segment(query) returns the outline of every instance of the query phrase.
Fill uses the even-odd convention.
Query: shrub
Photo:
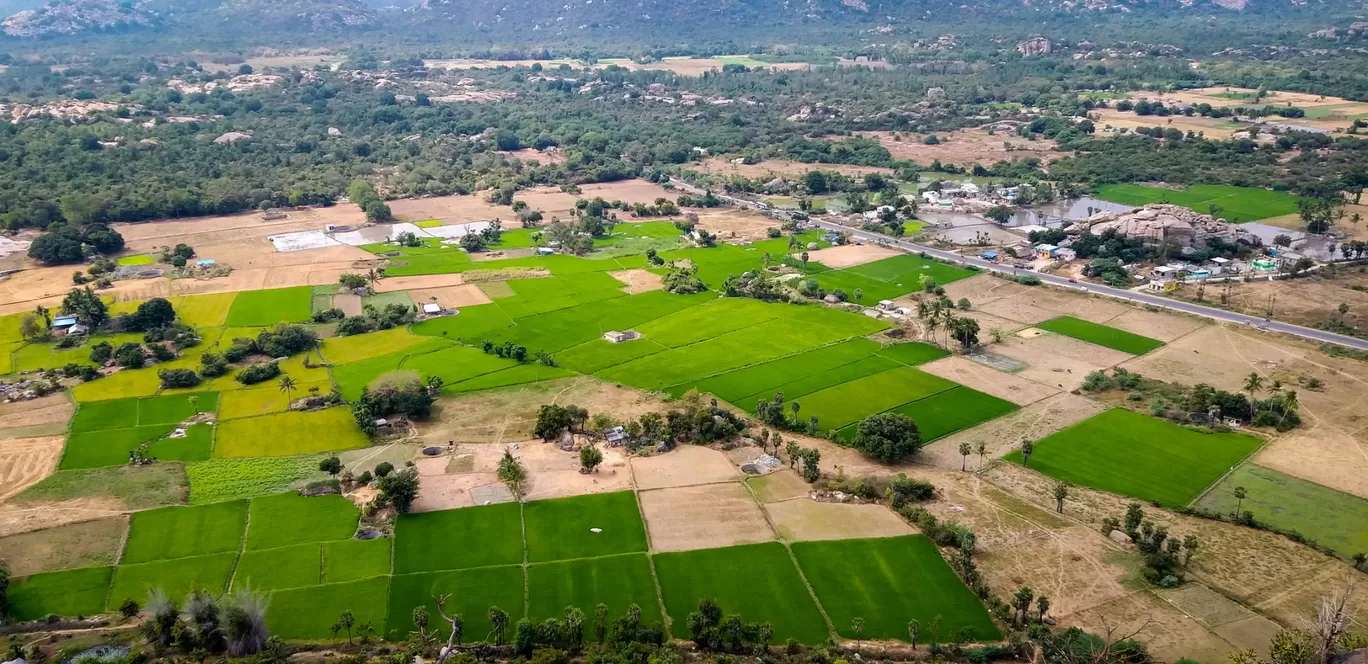
[[[201,380],[199,375],[192,370],[181,368],[169,368],[167,369],[161,369],[158,373],[163,388],[184,388],[193,387],[199,384]]]
[[[345,318],[345,314],[341,309],[335,308],[331,308],[316,312],[311,316],[314,323],[325,323]]]
[[[157,343],[159,344],[151,344],[149,347],[157,361],[162,362],[166,362],[175,359],[176,355],[172,350],[164,345]]]
[[[1034,275],[1018,275],[1015,280],[1018,284],[1030,286],[1036,286],[1042,283],[1040,279]]]
[[[223,354],[223,359],[229,363],[235,363],[241,361],[254,352],[254,346],[250,339],[234,339],[232,344]]]
[[[373,329],[370,321],[364,316],[350,316],[342,319],[340,323],[336,326],[336,333],[340,336],[351,336],[368,332]]]
[[[201,376],[211,378],[221,376],[227,372],[228,366],[222,355],[207,350],[201,357],[201,367],[199,372]]]
[[[258,383],[275,378],[281,373],[277,362],[270,362],[265,364],[254,365],[247,367],[242,370],[235,376],[235,380],[245,385],[249,385]]]
[[[374,475],[377,477],[382,478],[391,473],[394,469],[393,465],[388,462],[381,462],[374,467]]]
[[[884,463],[894,463],[916,453],[923,444],[919,430],[914,420],[909,417],[895,413],[881,413],[866,418],[857,425],[857,433],[851,445],[869,457]]]
[[[91,346],[90,360],[95,363],[101,365],[105,364],[113,355],[114,350],[112,345],[106,341],[101,341]]]
[[[114,353],[114,357],[118,365],[125,368],[139,368],[143,366],[145,361],[144,353],[142,345],[134,342],[125,342],[118,347]]]

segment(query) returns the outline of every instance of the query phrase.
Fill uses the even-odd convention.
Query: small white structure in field
[[[896,309],[895,303],[891,300],[881,300],[877,305],[879,309],[886,311],[892,311]]]
[[[443,311],[440,305],[433,303],[426,303],[422,305],[422,312],[427,315],[440,315]]]
[[[635,331],[628,330],[626,331],[611,331],[603,334],[603,339],[611,343],[620,343],[640,338],[641,334]]]

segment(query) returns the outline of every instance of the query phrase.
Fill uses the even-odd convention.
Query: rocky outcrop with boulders
[[[1037,36],[1018,43],[1017,50],[1025,57],[1044,55],[1051,53],[1053,46],[1052,42],[1048,38]]]
[[[4,19],[0,25],[6,35],[14,37],[46,37],[74,34],[90,31],[120,31],[133,28],[156,26],[159,20],[153,15],[131,6],[126,6],[112,0],[69,0],[61,3],[49,3],[41,8],[21,11]]]
[[[1127,212],[1102,212],[1075,223],[1065,230],[1072,233],[1088,232],[1097,235],[1111,230],[1128,237],[1137,237],[1158,242],[1162,240],[1175,240],[1189,244],[1197,244],[1210,237],[1219,237],[1231,241],[1242,241],[1252,244],[1260,242],[1252,234],[1241,232],[1237,226],[1206,214],[1202,214],[1182,206],[1167,204],[1152,204]]]

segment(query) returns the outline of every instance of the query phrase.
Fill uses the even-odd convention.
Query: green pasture
[[[201,505],[248,498],[281,491],[306,479],[321,474],[317,467],[323,455],[305,455],[303,456],[213,459],[206,461],[186,464],[185,471],[189,484],[189,501],[191,505]]]
[[[59,468],[65,470],[86,469],[125,464],[129,462],[129,452],[148,442],[155,441],[172,432],[175,425],[153,425],[149,426],[77,433],[71,434],[68,438]],[[164,458],[172,460],[174,453]],[[149,447],[154,447],[162,443],[158,442]]]
[[[1204,494],[1196,503],[1196,507],[1224,514],[1232,514],[1237,510],[1251,512],[1256,520],[1285,530],[1298,532],[1321,545],[1331,548],[1346,558],[1368,550],[1368,500],[1294,477],[1246,461]],[[1235,487],[1245,487],[1246,495],[1242,501],[1234,498]]]
[[[1121,409],[1111,409],[1036,442],[1028,466],[1040,473],[1080,485],[1175,507],[1187,505],[1205,489],[1262,444],[1260,439],[1240,434],[1206,434],[1158,419]],[[1006,456],[1008,460],[1018,463],[1024,462],[1018,449]]]
[[[1135,355],[1141,355],[1165,344],[1161,341],[1153,339],[1107,326],[1068,316],[1062,316],[1036,324],[1038,328]]]
[[[323,546],[323,583],[341,583],[388,575],[390,571],[393,538],[388,537],[381,537],[371,540],[350,539],[325,542]]]
[[[301,286],[297,287],[240,292],[234,300],[229,311],[226,324],[233,327],[264,327],[273,325],[279,322],[303,322],[311,319],[313,295],[312,287]]]
[[[697,609],[699,601],[706,598],[714,599],[727,615],[740,615],[745,622],[770,622],[774,629],[774,642],[780,642],[792,638],[804,643],[824,643],[828,637],[828,628],[784,546],[776,542],[715,549],[655,554],[654,561],[665,606],[677,631],[675,636],[687,635],[687,615]]]
[[[449,600],[444,608],[448,615],[459,614],[464,617],[465,641],[482,641],[493,629],[487,614],[492,607],[499,607],[509,615],[509,637],[514,624],[523,617],[524,597],[524,572],[519,564],[505,566],[411,574],[398,574],[392,577],[384,633],[387,639],[399,641],[415,630],[412,620],[413,610],[418,606],[426,606],[430,616],[440,616],[433,597],[447,595]],[[448,631],[448,625],[439,618],[432,621],[429,628],[438,630],[444,640]],[[592,607],[581,607],[588,615],[592,615]],[[459,511],[484,508],[465,508]]]
[[[1138,185],[1109,184],[1098,186],[1095,195],[1100,199],[1128,205],[1140,206],[1153,203],[1167,203],[1183,206],[1203,214],[1209,214],[1212,205],[1219,206],[1217,216],[1233,222],[1246,222],[1297,213],[1298,197],[1292,194],[1257,188],[1222,185],[1194,185],[1186,189],[1179,190]]]
[[[231,552],[134,564],[124,564],[116,569],[106,608],[110,610],[117,609],[124,600],[133,599],[141,603],[146,602],[150,589],[161,589],[174,602],[178,603],[193,590],[203,590],[219,595],[226,590],[237,554]]]
[[[301,412],[296,411],[224,421],[219,424],[213,452],[214,458],[288,456],[368,447],[370,441],[359,431],[349,410],[340,406],[319,411]]]
[[[131,517],[129,533],[122,560],[123,565],[237,551],[246,527],[248,510],[246,501],[233,501],[193,507],[172,507],[136,512]]]
[[[853,267],[820,273],[815,277],[821,286],[829,291],[840,288],[852,297],[856,288],[863,290],[863,302],[869,304],[882,300],[893,299],[921,289],[920,276],[926,274],[939,286],[974,275],[973,271],[913,255],[900,255]]]
[[[923,534],[888,538],[801,542],[793,542],[792,549],[804,574],[839,634],[845,638],[907,641],[909,620],[918,620],[924,630],[939,617],[941,642],[997,641],[1001,635],[986,609],[943,559],[933,543]],[[854,634],[851,625],[856,616],[865,620],[864,635]]]
[[[799,420],[804,421],[815,415],[820,429],[836,430],[874,414],[956,387],[955,383],[910,367],[900,366],[895,368],[837,385],[806,395],[786,395],[788,403],[800,402]]]
[[[10,617],[17,621],[27,621],[38,620],[49,615],[68,616],[93,616],[104,612],[106,600],[112,581],[114,568],[106,566],[84,568],[41,573],[14,580],[7,591],[10,604]]]
[[[802,377],[766,390],[749,395],[730,403],[749,412],[754,412],[759,400],[771,400],[778,394],[782,393],[788,401],[796,401],[799,397],[820,392],[826,389],[901,367],[899,363],[881,356],[875,355],[826,370],[806,375],[801,372],[792,373]]]
[[[344,337],[332,337],[323,340],[321,351],[328,361],[336,365],[344,365],[380,356],[409,350],[419,347],[426,349],[440,348],[443,344],[435,344],[433,339],[413,334],[404,326],[389,329]]]
[[[378,254],[398,253],[390,258],[390,262],[385,271],[386,276],[408,276],[464,272],[472,268],[475,264],[469,254],[455,247],[447,246],[425,246],[413,248],[384,244],[363,246],[362,249]]]
[[[453,384],[476,377],[517,366],[516,360],[500,358],[493,354],[485,353],[480,349],[463,346],[453,346],[440,350],[411,356],[401,364],[404,371],[415,371],[425,380],[432,375],[442,378],[445,384]]]
[[[610,619],[624,615],[630,603],[640,606],[643,624],[658,624],[662,622],[655,583],[647,556],[643,552],[619,555],[532,564],[527,569],[529,616],[535,619],[560,617],[567,606],[579,607],[586,615],[592,615],[599,602],[608,605]]]
[[[682,311],[689,311],[699,305],[716,299],[716,294],[675,295],[660,290],[632,296],[616,297],[568,307],[547,313],[520,318],[510,327],[491,331],[483,337],[498,343],[508,341],[524,346],[533,352],[539,350],[554,353],[600,338],[605,332],[636,329],[651,321]],[[501,300],[498,305],[502,307],[505,300]]]
[[[138,424],[138,412],[137,397],[127,399],[117,399],[80,404],[79,408],[70,426],[70,432],[76,433],[133,427]]]
[[[302,496],[295,492],[287,492],[252,499],[245,547],[249,550],[270,549],[297,544],[349,539],[355,533],[360,513],[351,501],[339,495]]]
[[[197,328],[216,327],[225,325],[233,303],[237,297],[237,292],[182,296],[171,300],[178,319],[187,324]]]
[[[544,366],[536,363],[528,363],[513,366],[503,370],[444,386],[441,391],[446,394],[455,394],[524,384],[575,376],[575,372],[565,368]]]
[[[71,388],[72,395],[77,401],[82,403],[105,400],[155,395],[160,389],[160,382],[155,366],[133,370],[122,370],[94,381],[79,383]],[[79,361],[88,363],[88,359]]]
[[[238,560],[232,583],[233,588],[248,588],[258,591],[272,591],[318,585],[321,578],[321,544],[311,543],[278,548],[244,551]]]
[[[513,324],[513,319],[499,307],[497,303],[463,307],[457,315],[434,318],[418,322],[411,326],[413,334],[447,338],[453,341],[463,341],[467,343],[478,343],[491,332]],[[479,284],[484,289],[492,284]]]
[[[387,576],[354,582],[290,589],[273,593],[267,613],[267,625],[273,634],[287,639],[330,641],[335,637],[332,627],[344,611],[351,611],[354,619],[353,636],[357,635],[356,627],[369,624],[380,634],[386,617],[386,604],[389,596],[390,580]]]
[[[403,514],[399,518],[395,526],[394,570],[396,574],[519,564],[523,561],[523,535],[520,505],[516,502],[432,512]],[[471,546],[471,542],[480,542],[480,546]]]
[[[149,255],[144,254],[124,256],[117,259],[118,266],[134,266],[154,264],[155,260]]]
[[[878,355],[895,360],[906,365],[915,366],[948,356],[949,352],[937,346],[918,342],[908,342],[886,346],[878,350]]]
[[[579,373],[590,374],[627,362],[667,350],[664,346],[647,339],[639,339],[622,343],[614,343],[601,339],[595,339],[556,353],[555,358],[558,364]]]
[[[1016,410],[1019,406],[1010,402],[961,385],[925,398],[902,405],[892,411],[912,418],[918,425],[923,441],[932,441]]]
[[[763,303],[757,300],[745,298],[715,298],[709,302],[658,318],[635,328],[646,338],[668,347],[676,348],[716,338],[730,332],[757,325],[783,316],[791,305]]]
[[[635,494],[632,490],[567,498],[533,501],[524,506],[525,533],[528,561],[535,562],[593,557],[633,552],[645,552],[647,548],[646,536]]]
[[[795,376],[816,375],[869,357],[880,348],[879,343],[863,338],[857,338],[772,361],[754,365],[701,380],[695,385],[682,386],[681,393],[692,387],[734,404],[745,397],[775,391],[781,386],[793,381]]]

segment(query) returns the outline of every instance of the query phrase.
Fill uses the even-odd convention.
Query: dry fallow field
[[[1053,150],[1055,142],[1044,139],[1033,141],[1020,137],[1010,130],[997,130],[991,135],[986,128],[979,127],[934,134],[940,142],[934,146],[924,143],[924,136],[912,133],[879,131],[858,132],[858,135],[878,141],[883,146],[897,159],[908,159],[927,166],[937,159],[943,163],[967,166],[976,163],[987,166],[998,161],[1034,157],[1046,164],[1064,155]]]

